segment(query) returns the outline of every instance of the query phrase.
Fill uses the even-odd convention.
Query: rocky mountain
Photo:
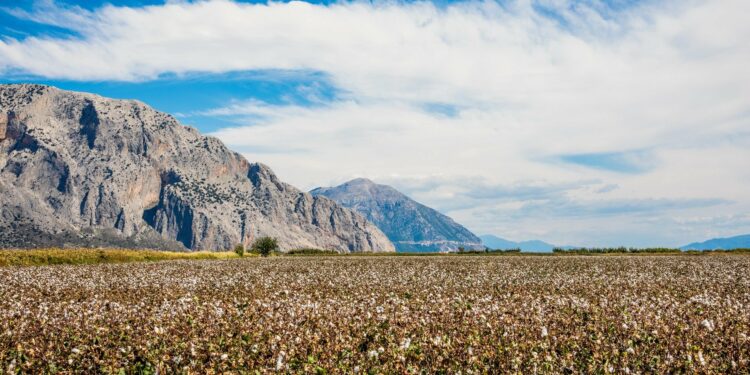
[[[249,162],[214,138],[203,136],[192,128],[180,125],[172,116],[156,111],[137,101],[113,100],[90,94],[67,92],[46,85],[0,85],[0,247],[79,246],[117,246],[201,250],[224,250],[264,235],[276,237],[282,249],[309,247],[341,251],[393,251],[394,247],[383,233],[361,215],[324,197],[315,197],[279,180],[267,166]]]
[[[492,235],[481,235],[480,237],[484,245],[490,249],[499,250],[519,249],[523,251],[536,252],[552,252],[555,247],[554,245],[538,240],[532,240],[516,242],[505,239]]]
[[[330,198],[344,206],[356,210],[381,229],[395,245],[398,251],[409,252],[453,251],[461,247],[468,249],[484,249],[480,239],[468,230],[448,217],[435,210],[417,202],[389,186],[376,184],[369,180],[360,178],[348,182],[336,187],[326,188],[317,188],[309,192],[315,196],[324,196]]]
[[[716,250],[720,249],[724,250],[739,249],[750,249],[750,235],[740,235],[738,236],[723,238],[718,238],[712,239],[702,242],[691,243],[691,244],[681,247],[682,250]]]

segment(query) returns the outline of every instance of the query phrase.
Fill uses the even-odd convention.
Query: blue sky
[[[750,74],[743,63],[750,60],[750,27],[742,16],[750,7],[744,0],[718,2],[542,0],[402,2],[349,2],[129,1],[22,1],[0,2],[0,83],[35,82],[117,98],[138,99],[222,140],[249,159],[269,164],[284,179],[304,189],[340,183],[357,176],[391,184],[425,203],[442,210],[477,233],[490,233],[515,240],[538,238],[554,243],[593,246],[675,246],[704,238],[750,232],[750,173],[746,167],[750,151]]]
[[[19,75],[5,78],[2,82],[32,82],[51,85],[68,90],[90,92],[109,97],[123,99],[138,99],[159,110],[171,113],[204,132],[211,132],[224,127],[236,125],[236,119],[231,116],[204,116],[201,112],[236,102],[255,100],[274,105],[292,105],[307,106],[320,105],[333,100],[340,94],[338,89],[330,84],[329,78],[323,73],[306,71],[283,71],[263,70],[220,73],[194,73],[177,75],[165,74],[153,79],[135,82],[121,81],[91,81],[48,79],[41,77]]]
[[[623,152],[612,152],[586,153],[561,155],[560,160],[564,162],[601,170],[621,173],[636,174],[644,173],[653,168],[656,163],[653,154],[647,151],[635,150]]]

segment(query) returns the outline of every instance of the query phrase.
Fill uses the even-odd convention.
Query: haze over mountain
[[[523,251],[538,252],[551,252],[555,247],[554,245],[538,240],[532,240],[516,242],[508,240],[492,235],[480,235],[483,244],[491,249],[500,250],[519,249]]]
[[[74,245],[119,246],[203,250],[225,250],[265,235],[276,237],[282,249],[313,247],[341,251],[393,251],[394,247],[382,232],[361,215],[324,197],[315,197],[280,181],[266,165],[249,162],[214,138],[203,136],[194,129],[180,125],[172,116],[154,110],[140,102],[109,99],[95,95],[63,91],[48,86],[19,84],[0,87],[0,247],[24,247]]]
[[[738,249],[746,249],[750,248],[750,234],[746,235],[740,235],[731,237],[711,239],[703,242],[695,242],[681,247],[682,250],[714,250],[721,249],[725,250]]]
[[[398,251],[410,252],[451,251],[456,250],[461,247],[468,249],[483,249],[482,240],[446,215],[413,200],[390,186],[377,184],[367,179],[358,178],[335,187],[324,188],[320,187],[311,191],[311,195],[327,197],[346,207],[356,210],[381,229],[395,245]]]

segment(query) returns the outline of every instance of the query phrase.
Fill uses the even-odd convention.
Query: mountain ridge
[[[461,247],[468,249],[483,249],[480,239],[475,235],[449,217],[408,197],[391,186],[378,184],[366,178],[358,178],[334,187],[319,187],[310,191],[311,195],[328,197],[346,207],[356,210],[381,229],[395,245],[398,251],[413,252],[454,251]]]
[[[283,250],[304,247],[324,248],[341,252],[360,251],[393,251],[394,247],[382,232],[360,215],[324,197],[315,197],[279,180],[270,168],[260,163],[251,163],[228,149],[218,139],[201,135],[197,130],[182,125],[172,116],[155,110],[138,101],[109,99],[93,94],[65,91],[46,85],[14,84],[0,86],[0,203],[0,228],[4,232],[0,247],[79,246],[111,246],[193,250],[226,250],[238,243],[248,245],[255,238],[266,235],[276,237]]]
[[[540,252],[552,252],[556,246],[540,240],[535,240],[519,241],[519,242],[508,240],[491,234],[479,235],[483,244],[489,248],[495,250],[500,250],[519,249],[523,251]]]
[[[696,242],[680,247],[681,250],[728,250],[742,248],[750,248],[750,234],[743,235],[739,235],[730,237],[715,238],[700,242]]]

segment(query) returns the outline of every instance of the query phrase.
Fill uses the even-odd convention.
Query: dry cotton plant
[[[719,256],[495,257],[280,257],[261,259],[0,268],[0,366],[6,372],[167,373],[316,373],[652,373],[656,372],[749,373],[750,367],[750,256]]]

